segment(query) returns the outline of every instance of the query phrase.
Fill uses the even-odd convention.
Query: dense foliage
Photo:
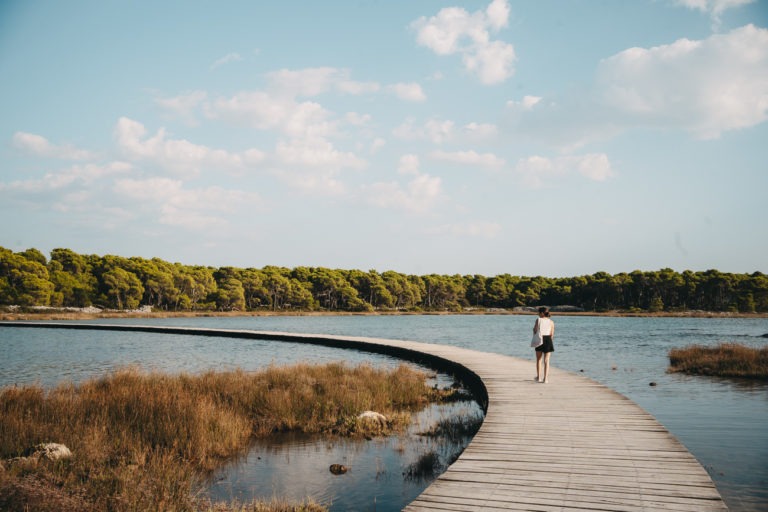
[[[48,260],[37,248],[16,253],[0,246],[0,305],[75,307],[94,306],[113,309],[135,309],[141,306],[170,311],[213,310],[223,311],[292,310],[371,311],[375,310],[428,311],[445,310],[458,311],[470,308],[511,308],[544,304],[551,306],[568,305],[591,311],[623,310],[652,312],[694,310],[740,312],[768,312],[768,276],[760,272],[749,274],[722,273],[716,270],[677,272],[671,269],[655,271],[637,271],[612,275],[605,272],[568,278],[526,277],[503,274],[491,277],[479,275],[408,275],[392,271],[383,272],[306,267],[287,268],[274,266],[251,268],[189,266],[153,258],[87,255],[78,254],[69,249],[53,249]]]

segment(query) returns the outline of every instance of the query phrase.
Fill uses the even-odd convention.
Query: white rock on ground
[[[363,421],[371,421],[376,423],[382,428],[386,427],[387,419],[384,415],[374,411],[365,411],[358,415],[356,419]]]

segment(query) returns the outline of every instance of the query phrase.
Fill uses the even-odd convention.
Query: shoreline
[[[176,318],[219,317],[334,316],[445,316],[453,315],[460,316],[508,315],[513,316],[535,315],[534,311],[506,310],[478,310],[460,311],[421,311],[417,312],[399,311],[351,312],[339,311],[262,311],[240,312],[202,311],[118,311],[88,312],[65,310],[54,310],[35,312],[18,312],[0,311],[0,321],[47,320],[82,320],[128,318]],[[768,318],[768,313],[713,312],[696,310],[676,312],[631,312],[615,310],[600,312],[553,311],[553,315],[560,316],[657,318]]]

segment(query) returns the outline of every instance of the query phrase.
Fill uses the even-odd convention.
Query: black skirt
[[[536,351],[545,353],[554,352],[555,350],[553,342],[552,336],[548,335],[543,335],[543,344],[535,348]]]

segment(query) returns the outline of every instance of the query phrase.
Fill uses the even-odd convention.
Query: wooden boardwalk
[[[176,333],[266,339],[311,343],[383,353],[428,364],[460,374],[466,379],[487,407],[485,419],[479,431],[460,457],[404,510],[412,512],[526,510],[533,511],[726,511],[726,507],[708,474],[695,458],[654,418],[624,396],[582,376],[552,368],[548,385],[534,382],[535,369],[532,361],[444,345],[359,337],[212,329],[36,322],[0,322],[0,326],[102,329]]]

